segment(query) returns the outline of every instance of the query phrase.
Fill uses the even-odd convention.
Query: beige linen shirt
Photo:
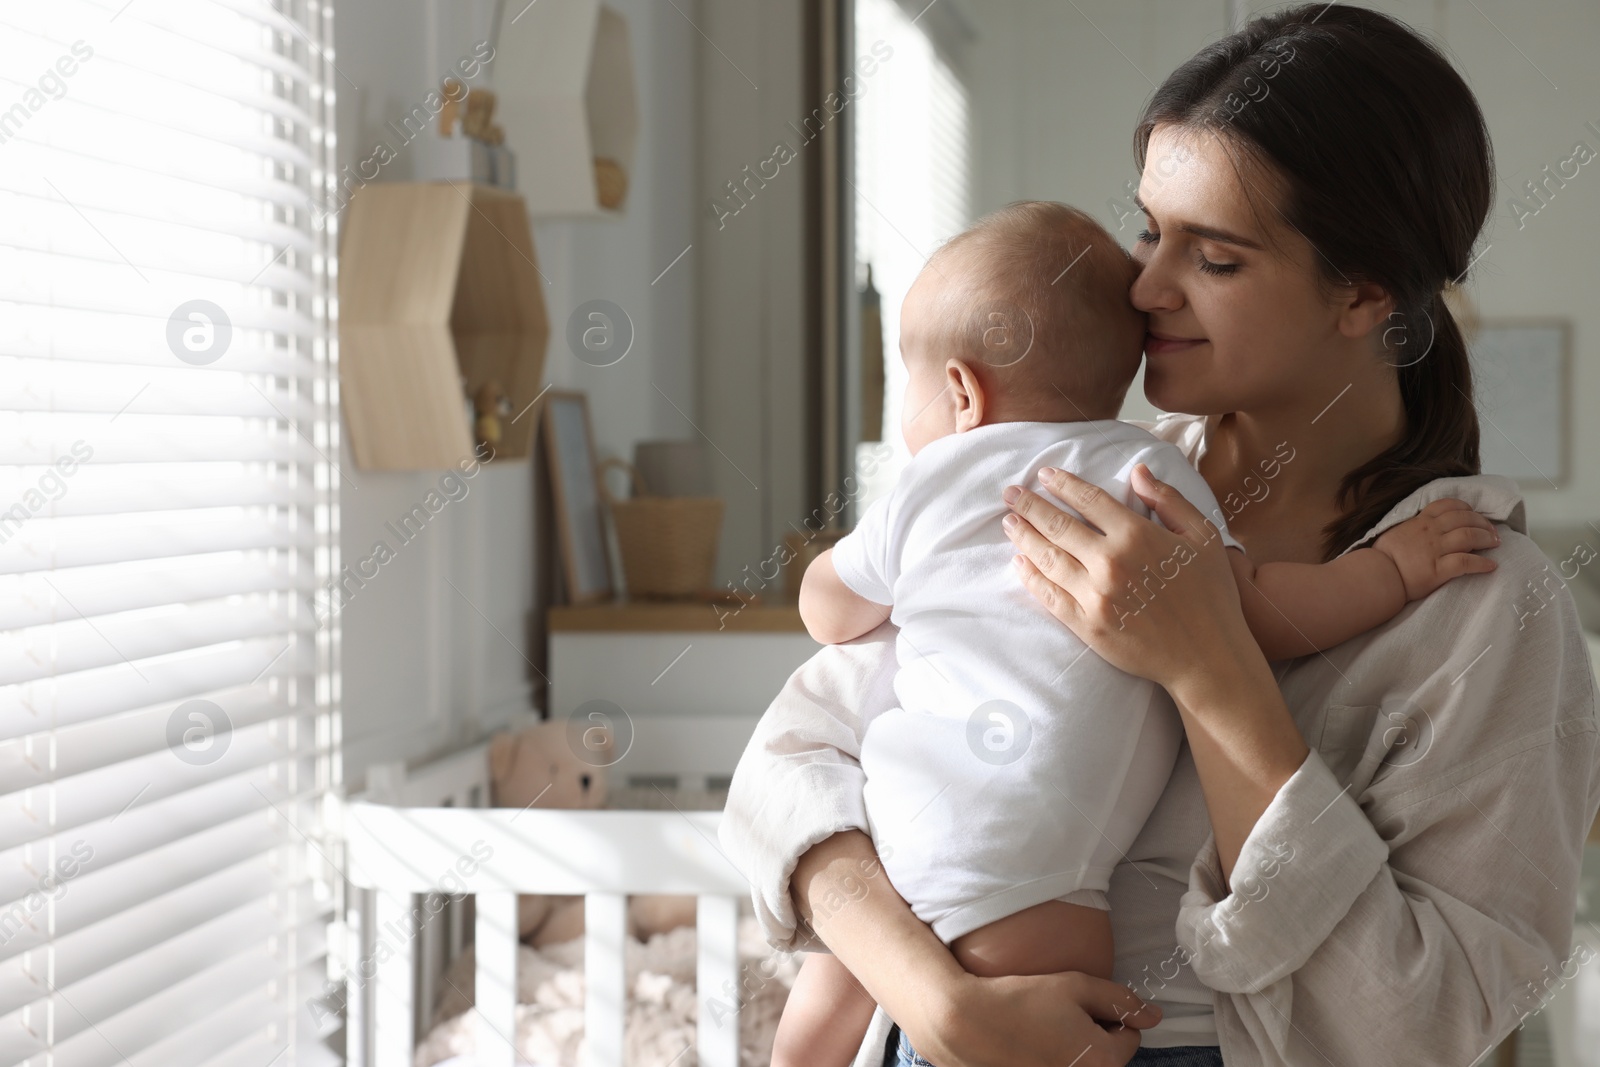
[[[1570,947],[1582,845],[1600,802],[1596,683],[1572,599],[1548,560],[1528,538],[1521,495],[1506,478],[1480,476],[1434,480],[1399,503],[1351,549],[1445,496],[1463,499],[1501,526],[1495,573],[1458,578],[1377,628],[1329,651],[1273,664],[1281,691],[1312,752],[1257,821],[1227,882],[1221,873],[1192,759],[1184,749],[1165,794],[1110,886],[1118,978],[1165,1009],[1163,1024],[1144,1034],[1145,1045],[1219,1044],[1228,1067],[1416,1065],[1468,1066],[1512,1029],[1558,979]],[[866,722],[893,704],[894,632],[888,624],[854,643],[826,648],[796,671],[759,724],[734,776],[719,835],[727,854],[750,879],[757,915],[771,944],[779,949],[827,950],[796,923],[788,882],[801,853],[838,830],[867,828],[857,753]],[[1203,449],[1204,418],[1169,415],[1149,428],[1197,461]],[[858,1054],[855,1067],[880,1065],[891,1023],[879,1008]]]

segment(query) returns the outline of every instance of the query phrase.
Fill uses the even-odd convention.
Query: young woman
[[[795,675],[761,723],[735,777],[721,836],[729,855],[751,878],[761,919],[774,944],[836,953],[880,1007],[856,1063],[930,1062],[941,1067],[1275,1064],[1471,1063],[1532,1010],[1569,949],[1581,846],[1600,801],[1595,685],[1573,605],[1526,534],[1522,501],[1508,480],[1478,474],[1478,436],[1465,343],[1441,295],[1465,275],[1492,198],[1488,133],[1469,89],[1440,53],[1398,22],[1364,9],[1318,4],[1263,16],[1180,66],[1150,101],[1136,137],[1147,226],[1135,251],[1144,268],[1129,296],[1149,317],[1147,395],[1170,414],[1150,428],[1184,448],[1224,505],[1230,530],[1256,559],[1329,560],[1445,497],[1465,500],[1498,526],[1480,545],[1498,568],[1457,579],[1379,628],[1326,653],[1268,665],[1246,630],[1223,550],[1183,498],[1146,478],[1141,493],[1163,522],[1146,520],[1066,474],[1045,484],[1092,527],[1031,492],[1006,489],[1022,579],[1054,616],[1115,666],[1159,682],[1171,695],[1189,738],[1165,794],[1111,885],[1117,983],[1075,974],[982,978],[967,974],[885,880],[866,832],[857,755],[865,722],[892,703],[893,637],[887,626],[850,645],[826,648]]]

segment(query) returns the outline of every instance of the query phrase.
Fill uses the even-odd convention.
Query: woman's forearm
[[[949,996],[968,974],[930,928],[915,915],[887,878],[870,837],[857,829],[836,833],[813,846],[800,857],[790,884],[797,912],[893,1020],[915,1037],[941,1025],[941,1013],[951,1002]]]
[[[1222,654],[1208,659],[1208,668],[1169,688],[1179,710],[1204,793],[1224,877],[1230,877],[1244,843],[1264,811],[1310,752],[1287,708],[1275,680],[1259,649],[1248,642],[1224,642]]]

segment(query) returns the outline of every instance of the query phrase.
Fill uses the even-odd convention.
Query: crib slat
[[[365,946],[371,918],[370,890],[352,886],[349,891],[343,964],[346,977],[345,1003],[347,1012],[346,1033],[346,1061],[349,1067],[370,1067],[368,1054],[367,1029],[369,1021],[366,1008],[371,986],[361,981],[357,962],[365,958]]]
[[[485,892],[476,895],[475,952],[476,956],[475,1003],[478,1012],[477,1053],[476,1062],[483,1067],[514,1067],[516,1022],[517,895],[509,892]]]
[[[374,922],[375,943],[388,946],[389,952],[375,951],[374,962],[375,969],[374,1037],[372,1050],[375,1062],[381,1064],[403,1064],[411,1062],[415,1035],[415,1007],[413,1003],[413,952],[414,940],[412,894],[380,888],[375,891]]]
[[[738,971],[737,942],[738,897],[703,895],[697,901],[697,993],[699,998],[697,1033],[699,1067],[738,1067],[739,1041],[739,1002],[743,994]]]
[[[438,1001],[440,980],[449,961],[442,957],[439,932],[431,920],[438,909],[430,910],[430,906],[438,905],[440,898],[438,894],[422,894],[418,902],[421,918],[415,933],[416,983],[416,1002],[424,1031],[431,1020],[433,1007]]]
[[[625,953],[627,898],[624,894],[592,893],[585,897],[585,1039],[588,1067],[623,1067],[626,998],[625,975]]]

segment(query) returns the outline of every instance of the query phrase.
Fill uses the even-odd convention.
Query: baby
[[[1036,485],[1040,467],[1059,467],[1100,486],[1141,515],[1151,514],[1128,485],[1140,461],[1215,521],[1235,571],[1246,619],[1269,661],[1335,646],[1387,620],[1437,586],[1438,538],[1416,518],[1327,564],[1251,563],[1221,523],[1222,512],[1205,481],[1176,447],[1115,418],[1140,362],[1146,320],[1127,301],[1137,267],[1115,240],[1085,214],[1061,204],[1019,203],[988,216],[940,248],[919,276],[902,306],[901,352],[908,374],[902,430],[913,457],[888,495],[868,508],[854,531],[809,565],[801,585],[800,610],[811,636],[824,643],[847,642],[891,618],[898,625],[896,706],[867,722],[860,752],[869,829],[891,883],[969,972],[990,976],[1079,971],[1109,979],[1114,955],[1105,889],[1165,787],[1183,734],[1165,693],[1095,656],[1027,592],[1011,564],[1015,549],[1003,531],[1003,486]],[[808,954],[783,1013],[774,1046],[773,1067],[842,1067],[852,1061],[874,1007],[835,956]]]

